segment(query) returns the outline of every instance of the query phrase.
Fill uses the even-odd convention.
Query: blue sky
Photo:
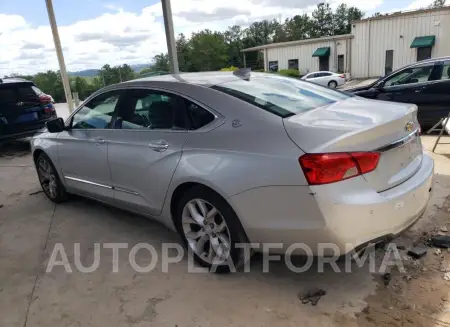
[[[114,65],[126,63],[131,64],[149,63],[155,55],[167,51],[160,0],[53,0],[54,7],[67,68],[71,71],[98,68],[107,63]],[[44,0],[0,0],[0,76],[13,73],[30,74],[51,69],[59,69],[55,53]],[[171,0],[175,33],[183,33],[188,36],[195,32],[206,28],[222,31],[233,25],[247,26],[253,22],[264,19],[282,19],[304,13],[311,13],[321,0]],[[422,8],[427,6],[434,0],[325,0],[335,7],[340,3],[359,7],[369,16],[375,12],[387,12]]]
[[[120,7],[127,11],[136,12],[140,12],[143,8],[159,2],[158,0],[141,0],[119,1],[97,0],[53,0],[54,11],[57,16],[58,24],[71,24],[81,20],[92,19],[106,12],[114,12],[107,7],[115,6]],[[15,14],[23,16],[28,22],[36,26],[48,23],[45,0],[20,0],[16,1],[10,0],[0,0],[0,12],[6,14]]]
[[[58,24],[71,24],[81,20],[91,19],[107,12],[114,12],[112,5],[127,11],[139,13],[143,8],[160,2],[157,0],[132,0],[128,1],[90,0],[54,0],[53,2],[56,15],[58,20]],[[6,14],[15,14],[23,16],[29,23],[35,26],[47,23],[47,14],[44,0],[21,0],[17,1],[7,0],[0,0],[0,12]],[[367,10],[369,14],[376,11],[385,12],[407,7],[414,1],[408,0],[397,0],[393,1],[385,1],[375,9]]]

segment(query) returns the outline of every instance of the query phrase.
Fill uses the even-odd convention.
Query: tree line
[[[273,43],[346,34],[351,34],[351,22],[364,18],[364,13],[356,7],[341,4],[333,11],[328,3],[319,3],[311,15],[303,14],[294,16],[283,21],[274,19],[254,22],[245,29],[238,25],[231,26],[223,32],[204,29],[187,37],[180,33],[176,39],[177,52],[180,72],[213,71],[232,66],[237,67],[243,67],[242,49]],[[169,71],[169,57],[167,53],[160,53],[153,58],[152,68],[144,69],[137,73],[127,64],[116,66],[104,65],[99,71],[97,76],[89,77],[70,76],[70,84],[73,92],[78,92],[80,99],[84,99],[97,90],[105,86],[152,74],[164,73]],[[66,101],[59,71],[48,71],[37,75],[20,76],[33,82],[44,92],[52,95],[57,102]],[[254,70],[264,69],[263,59],[259,51],[246,53],[246,64]],[[445,5],[446,0],[435,0],[431,7],[441,7]],[[381,13],[376,13],[372,16],[379,16]]]

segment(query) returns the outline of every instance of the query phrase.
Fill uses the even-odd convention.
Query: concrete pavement
[[[188,263],[186,258],[179,263],[170,265],[168,273],[163,273],[160,263],[151,273],[139,273],[131,269],[126,250],[121,250],[118,262],[120,272],[112,273],[113,259],[112,250],[102,249],[99,268],[92,273],[81,273],[75,269],[74,244],[80,243],[82,264],[88,266],[93,262],[95,243],[128,243],[129,247],[142,242],[152,244],[160,255],[162,242],[179,242],[178,236],[164,227],[147,219],[81,198],[59,205],[52,204],[40,190],[26,143],[19,142],[0,150],[0,217],[0,327],[89,326],[222,326],[315,326],[360,326],[360,320],[357,315],[372,302],[380,302],[380,299],[369,299],[377,290],[379,279],[368,272],[368,267],[357,269],[350,273],[334,273],[328,265],[322,274],[313,269],[301,274],[294,274],[281,264],[275,264],[269,273],[263,273],[261,260],[254,260],[251,273],[221,275],[187,272]],[[415,228],[420,229],[435,219],[437,213],[443,206],[450,188],[450,145],[444,145],[437,149],[442,155],[435,155],[437,178],[435,194],[422,222]],[[49,274],[44,270],[57,243],[63,245],[73,272],[68,274],[62,266],[55,267]],[[325,288],[328,294],[321,299],[317,307],[302,305],[296,295],[313,287]],[[139,251],[136,261],[144,267],[150,259],[147,251]],[[429,148],[434,138],[424,136],[424,144]],[[439,296],[440,287],[432,293]]]

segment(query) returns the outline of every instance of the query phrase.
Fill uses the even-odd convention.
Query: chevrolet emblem
[[[414,127],[414,123],[410,121],[411,122],[406,123],[405,127],[405,131],[408,132],[412,132]]]

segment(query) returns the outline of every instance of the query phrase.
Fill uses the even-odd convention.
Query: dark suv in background
[[[52,97],[44,93],[36,87],[33,82],[17,78],[8,78],[4,79],[0,79],[0,141],[8,139],[18,139],[34,135],[40,129],[44,127],[47,121],[56,117],[56,113]]]
[[[445,118],[450,110],[450,57],[426,60],[404,67],[386,76],[367,86],[347,90],[347,91],[366,98],[397,102],[412,103],[418,105],[418,118],[423,130],[430,128],[440,120],[440,118]]]

